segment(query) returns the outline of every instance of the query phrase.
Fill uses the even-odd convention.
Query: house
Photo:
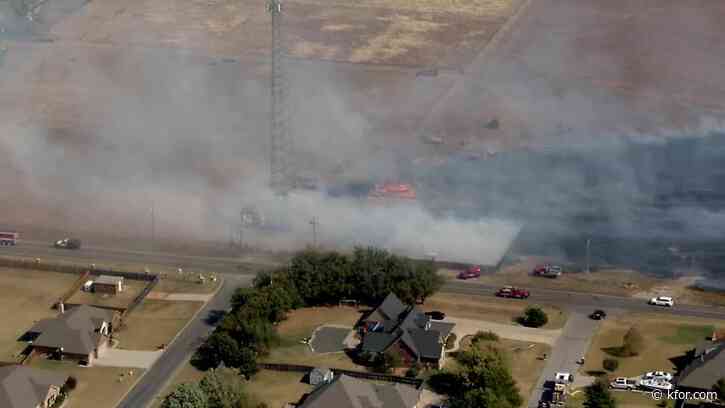
[[[365,353],[380,354],[391,350],[400,355],[405,364],[412,364],[418,362],[438,367],[442,366],[445,355],[444,348],[447,339],[455,325],[451,323],[433,321],[415,306],[405,305],[391,292],[378,307],[363,320],[363,338],[361,344],[361,351]]]
[[[297,407],[302,408],[396,408],[420,408],[419,403],[421,391],[409,385],[397,384],[379,384],[355,378],[342,374],[330,383],[324,384],[305,396]]]
[[[111,334],[115,311],[83,305],[64,310],[64,305],[60,305],[61,314],[57,318],[41,320],[32,327],[25,336],[32,338],[31,346],[34,353],[39,353],[77,360],[89,365],[108,347],[108,340]]]
[[[675,379],[675,383],[678,391],[712,391],[714,384],[720,379],[725,377],[725,341],[719,341],[715,339],[698,344],[692,353],[692,358],[688,364],[679,372]],[[683,404],[679,400],[677,404]]]
[[[14,365],[0,367],[0,407],[7,408],[48,408],[52,406],[60,394],[62,386],[66,383],[68,376],[60,373],[32,368],[26,366]]]
[[[101,275],[94,281],[93,285],[95,293],[116,294],[123,291],[123,286],[124,278],[119,276],[115,276]]]
[[[309,374],[309,383],[316,386],[325,383],[329,383],[334,379],[334,375],[333,371],[328,368],[314,368]]]

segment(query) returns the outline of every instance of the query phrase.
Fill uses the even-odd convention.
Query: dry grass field
[[[0,361],[12,362],[16,356],[27,344],[15,341],[24,333],[38,320],[55,317],[58,313],[50,307],[70,288],[77,279],[76,275],[70,274],[40,271],[0,268],[0,309],[3,310],[4,316],[0,325]]]
[[[582,371],[603,371],[602,362],[604,358],[617,358],[610,355],[606,350],[622,346],[623,335],[632,327],[637,327],[644,338],[645,350],[636,357],[619,358],[619,367],[611,376],[636,376],[648,371],[660,370],[674,372],[676,366],[677,358],[682,356],[699,342],[705,340],[712,332],[713,328],[723,329],[723,321],[692,318],[680,318],[672,316],[651,314],[631,314],[620,318],[606,320],[602,325],[593,339],[585,360]]]
[[[176,335],[199,309],[203,306],[203,302],[183,301],[144,300],[138,307],[129,314],[125,321],[125,327],[113,334],[119,341],[119,348],[130,350],[157,350],[161,344],[169,344]]]
[[[31,364],[32,367],[51,370],[56,370],[70,376],[74,376],[77,380],[77,388],[70,394],[68,406],[75,408],[113,408],[119,403],[121,399],[143,373],[142,369],[135,368],[95,367],[88,368],[79,366],[74,363],[39,359]],[[133,372],[132,376],[128,375],[129,371]]]
[[[526,307],[532,305],[526,301],[511,299],[494,299],[469,295],[463,297],[459,295],[440,293],[429,298],[422,307],[425,311],[438,310],[444,312],[448,316],[508,324],[512,323],[518,317],[522,315]],[[549,318],[548,323],[541,328],[545,329],[559,329],[566,323],[567,313],[555,306],[543,305],[542,308]]]

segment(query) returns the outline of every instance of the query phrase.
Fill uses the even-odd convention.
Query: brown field
[[[67,303],[72,304],[80,304],[111,307],[123,309],[127,308],[130,303],[141,293],[148,283],[144,281],[124,279],[124,290],[115,295],[91,292],[86,292],[79,289],[75,294],[68,299]]]
[[[692,318],[680,318],[672,316],[651,314],[632,314],[628,316],[605,320],[594,338],[588,351],[582,371],[603,371],[602,362],[604,358],[618,358],[620,367],[610,375],[615,376],[635,376],[640,375],[647,371],[660,370],[675,372],[675,358],[682,356],[697,343],[705,339],[712,332],[712,328],[722,329],[725,325],[724,321]],[[611,347],[621,347],[623,335],[633,326],[637,327],[644,337],[645,350],[639,356],[624,358],[611,357],[605,350]]]
[[[0,268],[0,309],[3,310],[4,316],[0,325],[0,361],[12,362],[16,360],[17,353],[23,350],[26,344],[15,341],[23,334],[38,320],[55,317],[58,313],[50,307],[70,288],[77,279],[77,275],[53,272]]]
[[[287,403],[294,403],[298,402],[302,395],[313,390],[314,387],[302,381],[303,377],[302,373],[291,373],[262,370],[248,383],[247,388],[251,394],[255,395],[261,402],[265,402],[270,407],[282,407]]]
[[[138,307],[129,314],[124,323],[125,327],[115,333],[114,337],[119,340],[119,348],[130,350],[157,350],[161,344],[169,344],[176,335],[203,305],[204,302],[182,301],[144,300]]]
[[[524,309],[532,304],[527,302],[513,299],[493,299],[475,296],[462,296],[453,294],[439,293],[426,300],[422,308],[426,311],[439,310],[450,316],[464,318],[508,324],[523,314]],[[550,319],[543,329],[559,329],[566,323],[567,313],[554,306],[543,305],[542,308]]]
[[[133,368],[135,369],[108,367],[96,367],[86,368],[70,362],[65,362],[39,359],[30,365],[34,367],[51,370],[56,370],[77,378],[77,387],[70,395],[68,405],[79,408],[113,408],[140,377],[143,373],[143,369]],[[128,375],[129,371],[133,372],[132,376]]]
[[[214,292],[217,288],[221,281],[218,279],[215,283],[208,279],[209,275],[204,275],[207,279],[205,284],[200,284],[197,279],[199,274],[195,274],[185,279],[183,278],[176,278],[173,273],[169,273],[168,278],[161,278],[157,284],[149,294],[160,293],[179,293],[202,294],[209,294]]]

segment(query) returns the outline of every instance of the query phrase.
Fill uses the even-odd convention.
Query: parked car
[[[664,379],[658,378],[649,378],[640,380],[640,386],[648,389],[662,391],[668,391],[673,389],[673,384],[668,381]]]
[[[561,275],[563,271],[562,267],[557,265],[546,264],[544,265],[538,265],[533,269],[533,274],[537,276],[541,276],[553,278],[556,278]]]
[[[662,379],[666,381],[672,381],[673,377],[674,376],[670,373],[661,371],[655,371],[651,372],[648,372],[643,375],[643,379]]]
[[[555,375],[555,380],[556,382],[565,383],[571,383],[575,380],[573,374],[566,372],[557,372]]]
[[[446,315],[443,312],[439,311],[432,311],[430,312],[426,312],[425,314],[431,318],[433,320],[444,320]]]
[[[594,320],[603,320],[605,319],[607,315],[605,311],[601,310],[595,310],[589,317]]]
[[[634,380],[623,377],[618,377],[610,383],[610,388],[618,389],[633,390],[638,387],[638,381]]]
[[[80,249],[81,247],[81,241],[78,239],[69,238],[65,238],[55,242],[54,245],[55,248],[70,249]]]
[[[661,306],[668,307],[672,307],[674,306],[674,302],[672,297],[662,296],[661,296],[650,299],[648,303],[651,305]]]
[[[467,269],[463,271],[460,272],[457,277],[459,279],[467,279],[476,278],[480,277],[481,273],[481,267],[479,266],[472,266]]]
[[[496,296],[508,298],[513,298],[524,299],[529,297],[530,293],[526,290],[509,286],[504,286],[496,292]]]

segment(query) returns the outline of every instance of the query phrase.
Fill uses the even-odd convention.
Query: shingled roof
[[[411,386],[400,384],[378,384],[343,375],[341,375],[330,383],[319,387],[308,396],[297,408],[409,408],[416,405],[420,397],[420,391]]]
[[[677,386],[687,388],[703,390],[711,390],[714,384],[721,378],[725,378],[725,343],[721,342],[714,348],[707,352],[700,355],[687,365],[677,377],[676,382]]]
[[[432,322],[421,310],[414,306],[407,307],[391,292],[372,315],[384,318],[382,323],[383,332],[372,332],[365,335],[361,345],[362,351],[379,353],[384,351],[399,340],[418,358],[439,359],[442,353],[441,342],[451,331],[455,324],[440,322]]]
[[[97,331],[104,321],[110,323],[113,317],[113,311],[84,305],[73,308],[53,319],[41,320],[28,331],[41,334],[33,342],[33,346],[53,348],[63,348],[63,353],[80,354],[87,355],[94,351],[101,334]]]
[[[66,381],[68,376],[60,373],[16,365],[0,367],[0,407],[7,408],[35,408],[47,398],[51,386],[61,387]]]

